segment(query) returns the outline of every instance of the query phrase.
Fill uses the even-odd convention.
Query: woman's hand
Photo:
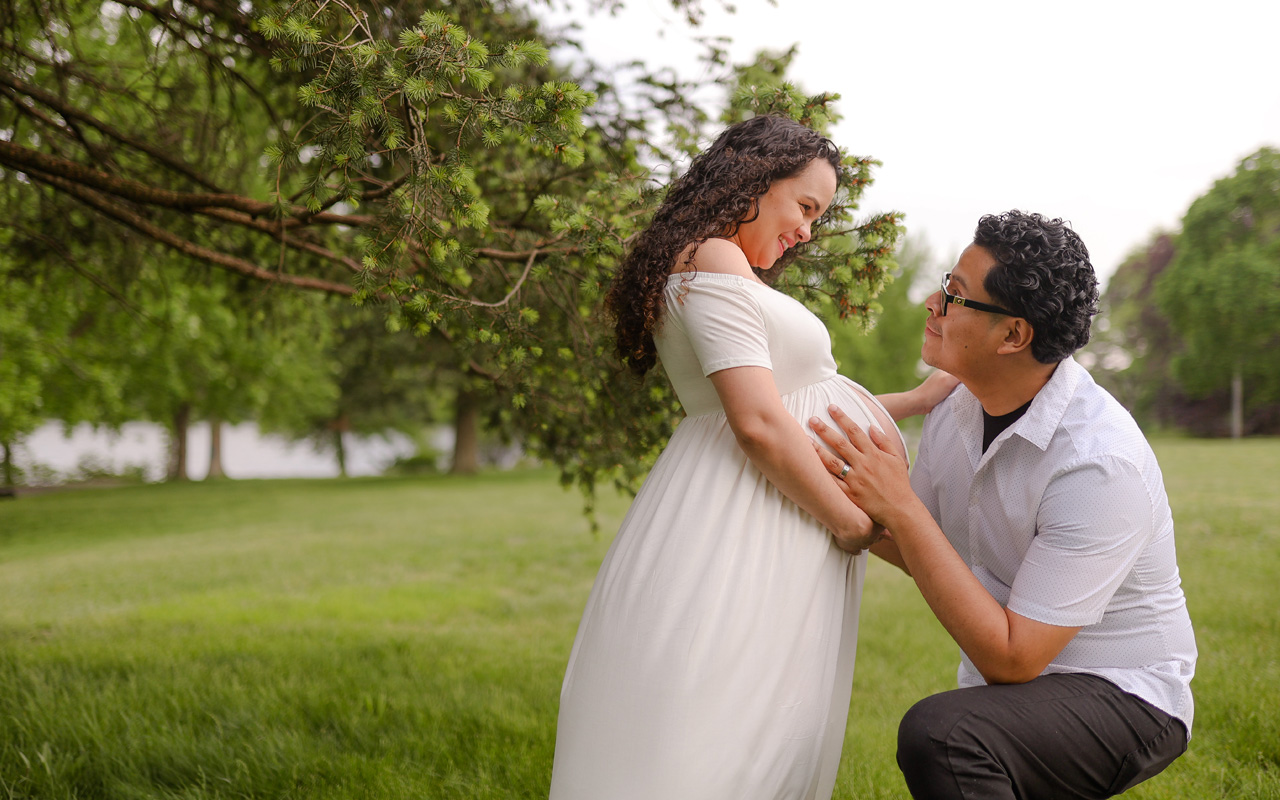
[[[959,383],[958,379],[946,372],[935,370],[919,385],[908,391],[877,395],[877,398],[889,413],[896,423],[908,417],[926,414],[949,395]]]
[[[848,513],[847,526],[841,530],[832,529],[833,540],[840,549],[856,557],[877,542],[888,537],[884,527],[876,523],[864,512],[851,502]],[[843,490],[844,486],[843,481],[837,481]],[[815,449],[819,449],[820,458],[822,452],[814,442]]]
[[[959,384],[959,380],[949,373],[939,370],[934,370],[923,382],[909,392],[916,396],[916,404],[919,409],[918,414],[927,414],[939,403],[948,397]]]

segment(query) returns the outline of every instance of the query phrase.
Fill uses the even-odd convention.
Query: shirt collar
[[[1047,449],[1083,376],[1087,374],[1070,356],[1057,365],[1048,382],[1037,393],[1026,413],[1008,429],[1010,436],[1018,435],[1042,451]],[[972,465],[975,469],[986,455],[992,455],[998,446],[995,442],[984,454],[981,448],[983,432],[982,406],[967,387],[961,385],[953,395],[953,418],[961,436]],[[1005,437],[1003,433],[997,441]]]
[[[1072,357],[1068,357],[1058,364],[1046,385],[1038,392],[1026,414],[1013,427],[1017,434],[1043,451],[1048,448],[1055,431],[1059,428],[1069,403],[1086,372]]]

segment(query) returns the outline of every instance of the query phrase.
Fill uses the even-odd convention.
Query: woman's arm
[[[827,472],[811,445],[812,441],[783,405],[771,370],[761,367],[746,366],[721,370],[710,375],[737,441],[749,459],[772,484],[831,531],[838,546],[856,555],[879,538],[881,530],[855,505],[849,502]]]
[[[896,422],[911,416],[926,414],[950,394],[959,383],[958,379],[946,372],[935,370],[918,386],[905,392],[891,393],[876,395],[878,399]]]

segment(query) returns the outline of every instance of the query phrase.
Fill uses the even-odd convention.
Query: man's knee
[[[904,715],[899,727],[899,747],[906,743],[913,747],[919,747],[929,742],[945,742],[958,722],[970,713],[966,702],[969,698],[962,689],[949,691],[927,697],[919,701]]]
[[[923,698],[909,709],[900,722],[898,736],[897,763],[911,787],[920,780],[933,781],[925,776],[940,776],[951,772],[948,757],[948,738],[959,718],[948,693]]]
[[[904,716],[899,727],[897,761],[912,796],[917,798],[1010,797],[1007,775],[990,750],[990,743],[983,740],[989,732],[978,707],[981,698],[971,689],[960,689],[928,697],[915,704]]]
[[[917,755],[933,746],[937,717],[933,709],[935,696],[923,699],[911,707],[901,720],[898,732],[898,756],[900,764],[905,756]]]

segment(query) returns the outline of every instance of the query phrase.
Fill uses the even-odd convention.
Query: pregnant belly
[[[881,427],[879,420],[872,410],[873,406],[879,408],[878,404],[866,390],[843,376],[837,376],[798,389],[782,396],[784,406],[797,420],[813,440],[819,440],[811,429],[808,422],[811,417],[816,417],[827,425],[838,428],[828,410],[831,405],[836,405],[851,419],[866,431],[870,426]],[[902,437],[894,425],[888,433]],[[884,418],[889,420],[889,415],[884,412]],[[906,446],[903,439],[904,451]]]

